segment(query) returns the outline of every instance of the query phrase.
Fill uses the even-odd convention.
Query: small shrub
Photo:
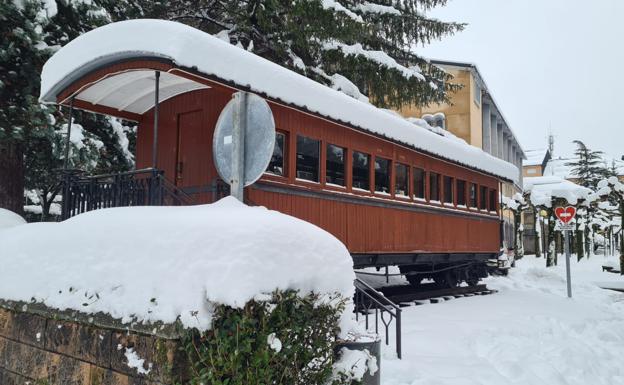
[[[265,299],[249,301],[242,309],[221,305],[216,307],[211,330],[203,333],[193,330],[188,333],[184,345],[191,367],[191,385],[201,385],[303,384],[308,385],[332,383],[332,369],[339,317],[345,306],[345,301],[337,296],[330,301],[321,301],[317,294],[300,295],[295,291],[277,291]]]

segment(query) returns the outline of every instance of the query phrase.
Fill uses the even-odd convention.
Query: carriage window
[[[326,183],[343,186],[345,186],[345,158],[344,160],[345,149],[335,145],[329,144],[327,145],[326,164]]]
[[[447,203],[453,204],[454,202],[453,189],[453,178],[449,176],[445,176],[443,177],[444,189],[444,202]]]
[[[370,190],[370,155],[355,151],[353,153],[353,168],[352,187],[355,188],[365,190]]]
[[[436,173],[430,171],[429,176],[429,200],[431,201],[435,201],[439,202],[440,200],[440,185],[439,187],[440,179],[440,175]]]
[[[473,183],[470,183],[469,196],[469,206],[475,208],[477,207],[477,185]]]
[[[466,206],[466,182],[462,180],[457,180],[457,205],[460,206]]]
[[[408,166],[397,162],[395,169],[395,195],[405,196],[409,196],[408,186],[409,180]]]
[[[489,194],[490,192],[489,201],[489,205],[490,211],[496,211],[497,204],[497,191],[493,189],[490,189]]]
[[[309,138],[302,136],[297,136],[297,149],[296,176],[298,179],[302,179],[317,182],[319,181],[319,140]]]
[[[479,206],[479,207],[482,211],[487,209],[487,205],[488,189],[486,186],[480,186]]]
[[[281,176],[283,176],[285,168],[284,167],[285,141],[285,135],[281,133],[276,133],[274,151],[271,159],[266,171],[269,173]]]
[[[379,192],[388,193],[390,192],[390,179],[391,161],[387,159],[376,157],[375,160],[375,191]]]
[[[414,197],[416,198],[425,199],[425,170],[418,168],[413,168],[414,192]]]

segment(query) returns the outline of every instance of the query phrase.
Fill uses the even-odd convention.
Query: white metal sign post
[[[567,295],[570,299],[572,296],[571,280],[570,261],[571,256],[570,249],[570,233],[574,230],[574,226],[571,222],[574,218],[576,214],[576,209],[571,206],[566,207],[557,207],[555,210],[555,214],[559,220],[557,225],[557,229],[564,232],[564,249],[566,256],[566,267],[567,289]]]
[[[234,99],[237,100],[233,112],[232,151],[232,159],[231,178],[229,181],[232,196],[243,202],[244,177],[245,169],[245,133],[247,129],[247,92],[234,93]]]

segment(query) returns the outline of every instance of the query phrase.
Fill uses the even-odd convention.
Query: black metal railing
[[[374,331],[379,334],[380,320],[385,330],[385,343],[389,346],[390,337],[389,333],[392,322],[395,321],[395,342],[397,355],[399,359],[402,357],[401,350],[401,308],[362,280],[356,278],[354,282],[355,288],[355,308],[356,318],[359,322],[360,313],[365,317],[365,326],[367,330],[371,330],[372,326],[369,321],[369,316],[374,315]]]
[[[195,204],[193,198],[167,180],[162,170],[149,168],[129,172],[91,176],[85,176],[82,172],[75,170],[65,170],[62,175],[63,185],[62,193],[63,197],[61,219],[63,220],[85,212],[103,208],[137,206],[186,205]]]

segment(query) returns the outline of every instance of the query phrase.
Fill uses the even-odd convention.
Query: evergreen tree
[[[42,206],[42,218],[46,220],[51,205],[60,190],[59,178],[56,171],[62,167],[67,128],[66,116],[54,107],[44,106],[38,103],[40,80],[39,76],[42,66],[55,50],[86,31],[109,22],[106,13],[88,1],[66,1],[46,2],[28,0],[21,2],[0,2],[0,17],[3,40],[0,44],[0,99],[2,107],[0,111],[0,206],[21,213],[24,200],[24,190],[30,190],[29,196]],[[126,128],[115,120],[89,113],[78,113],[75,118],[73,127],[69,165],[89,171],[109,172],[133,168],[133,158],[127,146],[133,144],[133,130]]]
[[[399,107],[406,104],[426,105],[430,103],[448,101],[446,92],[459,88],[450,82],[450,76],[415,53],[414,47],[445,37],[463,29],[464,24],[441,21],[427,17],[426,12],[434,7],[446,5],[447,0],[229,0],[176,0],[166,3],[143,0],[97,0],[110,14],[114,20],[148,17],[179,21],[213,34],[254,53],[360,99],[367,98],[378,107]]]
[[[19,2],[1,1],[0,7],[0,77],[0,206],[18,213],[22,213],[24,182],[24,169],[23,162],[25,146],[29,138],[45,136],[40,127],[45,121],[45,117],[37,103],[37,94],[39,87],[39,72],[48,55],[40,47],[42,43],[40,31],[41,6],[38,2],[30,1]]]
[[[575,140],[574,142],[577,146],[575,153],[577,160],[565,164],[572,167],[572,173],[578,177],[580,186],[581,185],[595,190],[598,181],[602,179],[602,175],[604,171],[603,161],[602,157],[603,153],[602,151],[594,151],[590,149],[581,141]]]

